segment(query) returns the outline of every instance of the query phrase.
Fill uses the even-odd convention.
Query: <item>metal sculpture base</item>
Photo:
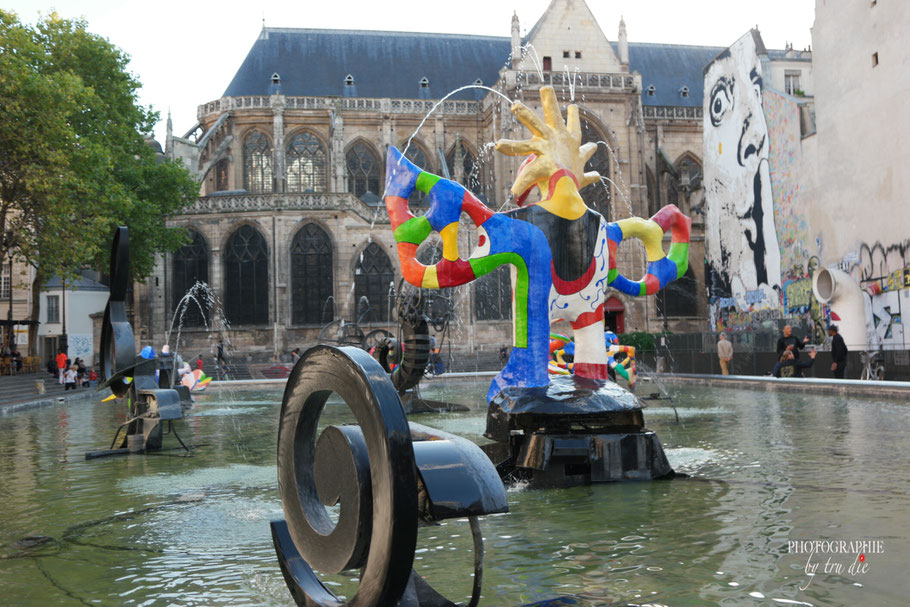
[[[509,510],[505,490],[491,462],[477,446],[465,439],[408,421],[395,386],[379,362],[360,349],[318,346],[307,351],[290,376],[282,404],[278,435],[278,480],[286,521],[274,521],[271,526],[276,553],[288,588],[298,605],[452,607],[456,604],[443,597],[412,571],[419,522],[431,523],[451,518],[469,518],[474,542],[474,588],[469,606],[479,603],[482,575],[483,544],[475,517]],[[360,586],[348,603],[337,597],[319,580],[315,570],[327,573],[360,570]],[[337,394],[352,411],[359,425],[328,426],[317,436],[320,416],[331,393]],[[328,517],[325,507],[339,505],[337,522]]]
[[[642,404],[634,395],[612,382],[571,376],[561,376],[553,379],[548,386],[539,388],[507,388],[494,398],[489,407],[485,436],[496,441],[494,445],[484,446],[484,450],[497,466],[497,470],[504,479],[524,479],[541,486],[566,486],[602,482],[672,478],[675,474],[667,459],[657,435],[644,427]]]
[[[413,392],[406,392],[399,395],[406,413],[427,413],[450,412],[456,411],[463,412],[467,412],[472,409],[465,405],[429,399],[425,399]]]
[[[108,387],[116,397],[128,397],[129,418],[117,428],[110,449],[85,453],[86,460],[111,455],[141,453],[162,448],[164,422],[186,451],[190,451],[176,433],[172,421],[182,418],[184,408],[191,404],[191,398],[185,386],[171,389],[169,377],[174,363],[172,357],[165,360],[146,359],[137,355],[133,330],[126,313],[125,301],[129,284],[129,237],[127,228],[121,227],[115,231],[112,246],[110,268],[111,285],[109,298],[105,311],[101,335],[101,366],[104,380],[98,387],[98,391]],[[119,435],[125,427],[125,433],[117,448]]]
[[[285,519],[271,521],[270,525],[273,543],[284,579],[297,605],[310,605],[306,601],[306,589],[317,583],[328,591],[304,560],[292,540]],[[404,593],[394,607],[459,607],[437,592],[412,568]],[[475,566],[475,596],[479,599],[479,586],[482,573],[482,564],[483,546],[476,517],[470,518],[474,538]],[[472,601],[470,605],[476,605],[477,601]]]

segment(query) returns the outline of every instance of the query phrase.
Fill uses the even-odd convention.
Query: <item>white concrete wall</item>
[[[818,239],[821,264],[835,265],[849,272],[867,295],[867,331],[870,348],[906,348],[900,320],[902,308],[910,308],[910,173],[910,113],[906,108],[910,87],[910,48],[904,36],[910,24],[910,4],[903,2],[853,2],[846,0],[817,0],[813,39],[814,81],[816,97],[817,155],[815,175],[806,177],[814,182],[815,197],[809,209],[810,232]]]
[[[63,322],[47,323],[47,295],[65,296],[65,301],[61,298],[60,319],[65,313],[66,327],[70,348],[69,353],[71,358],[79,357],[84,359],[89,366],[94,365],[94,353],[99,351],[101,343],[94,343],[93,332],[93,322],[89,315],[104,311],[108,298],[108,293],[103,291],[90,291],[66,290],[64,295],[59,288],[54,290],[42,292],[40,298],[39,328],[38,337],[62,335]]]
[[[816,20],[813,33],[818,141],[818,182],[822,189],[811,214],[812,225],[824,238],[822,263],[842,262],[849,253],[859,253],[860,246],[880,243],[886,247],[907,241],[910,237],[910,174],[907,168],[910,158],[910,114],[907,110],[907,100],[910,93],[910,46],[906,41],[906,31],[910,24],[910,4],[903,2],[862,2],[819,0],[816,4]],[[878,65],[873,67],[873,52],[878,54]]]

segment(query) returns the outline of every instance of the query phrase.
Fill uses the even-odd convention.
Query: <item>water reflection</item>
[[[746,605],[789,604],[834,605],[901,605],[909,589],[901,564],[909,557],[906,504],[910,483],[900,472],[910,464],[910,409],[894,403],[716,389],[709,394],[687,389],[673,393],[681,418],[677,425],[671,408],[656,406],[646,411],[647,425],[659,433],[673,467],[692,476],[684,481],[615,484],[544,491],[509,488],[510,514],[487,517],[483,524],[487,550],[484,605],[509,605],[571,594],[579,604]],[[198,448],[189,457],[177,450],[147,456],[84,461],[83,452],[106,443],[127,412],[120,404],[81,403],[51,407],[0,418],[0,585],[9,604],[172,604],[291,605],[271,547],[267,521],[281,515],[275,468],[275,437],[281,392],[209,392],[201,396],[181,434]],[[457,520],[421,529],[415,568],[449,597],[470,595],[471,541],[467,521]],[[863,576],[817,574],[806,589],[806,556],[786,553],[789,539],[885,539],[885,555],[870,555],[870,570]],[[482,442],[483,412],[424,415],[418,421]],[[488,381],[447,383],[437,378],[423,387],[423,396],[482,404]],[[356,575],[323,577],[338,594],[356,591]],[[345,406],[326,407],[325,424],[353,421]]]

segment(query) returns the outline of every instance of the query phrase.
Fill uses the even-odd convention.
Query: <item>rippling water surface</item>
[[[910,407],[905,403],[796,394],[672,388],[680,423],[668,401],[655,401],[645,414],[647,425],[659,434],[674,468],[690,479],[543,490],[509,487],[510,513],[483,519],[486,554],[483,605],[514,605],[569,595],[578,605],[641,604],[677,606],[714,605],[907,605],[910,588],[905,564],[910,558],[910,479]],[[121,404],[87,402],[45,408],[0,418],[0,605],[292,605],[272,550],[268,521],[282,515],[276,477],[276,434],[281,391],[225,391],[205,393],[178,428],[184,441],[198,446],[190,457],[177,448],[149,455],[84,461],[84,451],[107,447],[125,412]],[[467,520],[457,520],[421,529],[415,568],[450,598],[468,597],[471,587],[471,540]],[[856,554],[789,554],[787,541],[800,539],[883,540],[884,554],[865,554],[866,573],[848,572]],[[476,411],[415,416],[415,420],[481,442],[485,416]],[[488,381],[474,384],[425,381],[424,396],[480,406]],[[323,578],[336,594],[349,595],[356,590],[356,575]],[[339,423],[351,419],[345,406],[329,404],[322,422]],[[807,563],[818,566],[813,577],[806,574]]]

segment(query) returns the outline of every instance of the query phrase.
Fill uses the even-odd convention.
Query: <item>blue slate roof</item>
[[[65,280],[65,288],[69,291],[101,291],[105,292],[110,291],[108,287],[81,274],[78,278]],[[64,283],[57,275],[53,275],[47,282],[44,287],[44,291],[60,290]]]
[[[277,91],[270,78],[276,73],[280,76],[280,92],[288,96],[333,96],[385,98],[439,99],[452,90],[479,79],[488,87],[497,81],[499,71],[507,62],[511,48],[510,38],[502,37],[395,32],[275,28],[264,28],[226,90],[223,96],[270,95]],[[650,43],[629,43],[630,69],[641,73],[643,82],[642,101],[644,105],[701,106],[703,95],[703,70],[724,48]],[[487,91],[473,89],[454,95],[453,99],[482,99]],[[345,86],[346,75],[354,76],[354,86]],[[425,77],[429,80],[429,89],[420,87],[420,80]],[[690,95],[684,98],[679,91],[686,85]],[[647,90],[653,84],[656,93],[649,97]]]
[[[273,93],[271,78],[276,71],[281,78],[280,89],[285,96],[352,96],[374,98],[441,98],[450,91],[480,79],[488,87],[495,82],[510,53],[510,38],[465,35],[339,30],[264,28],[225,92],[223,96],[268,95]],[[487,92],[480,89],[471,89],[450,97],[454,99],[481,99]],[[354,87],[346,89],[344,80],[349,73],[354,79]],[[420,80],[425,77],[429,80],[429,90],[420,87]]]
[[[672,106],[701,107],[703,102],[704,69],[725,47],[716,47],[630,42],[629,47],[630,70],[639,72],[642,76],[642,104],[648,106]],[[689,97],[683,97],[681,93],[682,87],[689,87]],[[654,85],[654,96],[648,95],[648,88]]]

